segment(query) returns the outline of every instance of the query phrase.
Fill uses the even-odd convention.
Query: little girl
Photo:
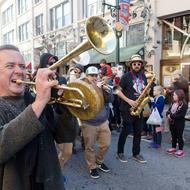
[[[163,96],[164,92],[164,90],[162,86],[155,86],[153,89],[153,93],[154,97],[153,101],[151,103],[151,108],[157,108],[158,111],[162,119],[163,117],[163,116],[164,102],[165,97]],[[152,125],[153,131],[153,141],[150,145],[151,148],[159,148],[161,147],[162,133],[161,133],[163,126],[156,125]]]
[[[175,90],[173,94],[173,101],[169,108],[169,109],[166,114],[167,118],[169,122],[172,139],[172,148],[170,148],[166,150],[168,154],[173,154],[177,157],[182,157],[184,156],[183,145],[184,147],[183,133],[185,125],[185,117],[188,107],[188,106],[185,100],[185,95],[183,90],[179,89],[177,90]],[[177,142],[179,146],[179,150],[176,151],[176,150]]]

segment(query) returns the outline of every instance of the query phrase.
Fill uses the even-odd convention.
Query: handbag
[[[163,121],[163,120],[160,115],[157,109],[158,108],[154,108],[152,111],[152,112],[149,117],[146,123],[150,125],[162,125]]]

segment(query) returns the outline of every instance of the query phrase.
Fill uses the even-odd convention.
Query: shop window
[[[182,16],[168,19],[165,21],[167,21],[173,25],[175,27],[170,26],[166,24],[163,25],[163,51],[162,58],[165,59],[173,59],[177,57],[180,57],[184,43],[185,42],[186,42],[187,35],[183,34],[185,33],[189,33],[190,31],[190,15],[186,15]],[[185,48],[184,55],[187,55],[187,52],[190,51],[190,40],[188,40],[186,45]],[[180,28],[178,30],[175,28],[174,27]],[[183,31],[185,32],[182,32]]]

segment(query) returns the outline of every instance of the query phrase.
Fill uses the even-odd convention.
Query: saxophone
[[[139,116],[141,113],[146,104],[150,101],[149,90],[151,88],[153,81],[154,83],[155,78],[155,74],[153,74],[150,79],[150,80],[147,85],[144,89],[141,94],[136,101],[137,105],[130,108],[130,114],[133,116]]]

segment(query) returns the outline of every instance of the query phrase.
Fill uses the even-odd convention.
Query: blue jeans
[[[157,126],[153,125],[152,128],[153,126],[153,142],[156,144],[161,145],[162,135],[162,133],[160,132],[156,132],[156,127],[160,127],[161,126]]]

